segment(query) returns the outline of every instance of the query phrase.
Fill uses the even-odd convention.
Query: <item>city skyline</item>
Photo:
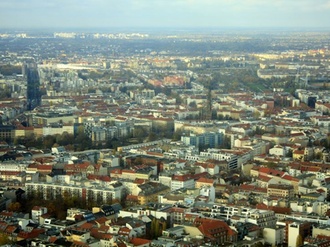
[[[0,29],[14,29],[55,28],[59,29],[64,28],[143,28],[147,27],[152,28],[162,27],[175,28],[201,28],[205,27],[214,28],[272,28],[276,27],[291,28],[329,28],[330,18],[329,12],[330,0],[278,0],[274,1],[254,0],[142,0],[85,0],[81,1],[73,0],[69,1],[59,0],[42,1],[38,0],[25,1],[15,0],[1,0],[0,5]]]

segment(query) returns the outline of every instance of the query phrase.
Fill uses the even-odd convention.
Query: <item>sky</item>
[[[202,28],[206,27],[213,28],[273,28],[330,28],[330,0],[0,0],[0,28],[19,29],[30,29],[39,28],[43,29],[56,28],[119,28],[123,27],[132,28]]]

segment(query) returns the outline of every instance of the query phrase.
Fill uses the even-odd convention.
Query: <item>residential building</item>
[[[278,184],[270,184],[269,186],[268,184],[267,192],[268,196],[271,196],[285,198],[292,198],[294,195],[294,189],[292,185]]]
[[[186,175],[175,175],[172,177],[171,184],[171,189],[172,191],[177,190],[181,188],[194,188],[195,186],[195,181],[193,176],[189,174],[184,174]]]
[[[34,206],[31,211],[31,219],[36,222],[39,223],[40,223],[39,219],[41,215],[46,214],[48,210],[47,209],[46,207]]]
[[[267,227],[263,228],[263,232],[262,234],[265,241],[265,243],[267,243],[271,245],[272,246],[276,246],[280,244],[283,244],[285,240],[285,226],[277,225],[273,227]]]
[[[63,184],[57,183],[59,184],[48,183],[34,182],[30,182],[25,185],[27,196],[31,195],[35,193],[42,193],[43,199],[47,200],[54,199],[58,196],[62,196],[64,197],[68,195],[78,197],[87,202],[89,200],[97,201],[101,203],[106,204],[115,199],[120,201],[122,199],[122,195],[123,185],[115,183],[108,187],[94,186],[86,184],[79,185]]]
[[[312,234],[312,230],[311,223],[307,222],[294,222],[287,225],[287,241],[288,247],[293,247],[302,246],[306,237],[311,235]]]

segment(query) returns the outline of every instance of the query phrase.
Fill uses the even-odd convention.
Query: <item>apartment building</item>
[[[269,184],[267,190],[267,195],[270,196],[285,198],[292,198],[294,195],[294,188],[292,185],[280,184]]]
[[[58,196],[70,195],[71,196],[80,198],[85,201],[91,200],[106,204],[110,201],[115,199],[121,201],[122,197],[123,186],[119,183],[113,184],[110,186],[105,187],[92,185],[86,185],[82,184],[78,185],[56,183],[58,184],[48,183],[34,182],[30,182],[25,184],[25,189],[28,196],[37,193],[42,195],[43,199],[47,200],[54,199]]]

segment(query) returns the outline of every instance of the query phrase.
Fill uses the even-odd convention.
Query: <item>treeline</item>
[[[31,213],[32,208],[35,206],[39,206],[46,207],[49,214],[58,219],[62,220],[66,218],[67,209],[72,208],[78,208],[91,210],[94,207],[98,207],[105,203],[103,203],[100,201],[91,199],[85,200],[77,196],[74,196],[66,192],[62,195],[58,195],[55,199],[44,200],[41,192],[36,192],[29,195],[28,198],[22,198],[16,202],[12,203],[8,206],[8,210],[11,211],[18,212]],[[105,204],[110,205],[119,201],[114,201],[110,198]]]
[[[154,51],[167,51],[171,54],[176,54],[180,53],[182,55],[188,54],[191,55],[204,55],[210,51],[220,51],[243,52],[249,53],[260,52],[265,52],[271,49],[274,50],[270,43],[263,40],[255,39],[244,40],[234,41],[230,40],[226,41],[213,42],[213,40],[207,40],[191,42],[192,41],[178,40],[154,39],[145,39],[141,40],[121,40],[116,42],[120,42],[120,52],[127,53],[135,53],[136,51],[145,50],[146,48],[150,49]],[[285,48],[277,45],[276,50],[282,50]]]
[[[17,137],[14,141],[14,145],[23,145],[28,148],[34,147],[40,149],[50,149],[55,146],[65,146],[68,150],[81,151],[92,148],[93,147],[92,142],[86,134],[82,133],[78,133],[76,136],[67,132],[63,132],[62,134],[42,136],[36,137],[38,136],[32,135],[21,137]]]
[[[7,86],[6,86],[0,90],[0,100],[7,98],[10,98],[11,96],[11,91],[9,87]]]
[[[5,64],[7,65],[0,65],[0,74],[4,75],[5,76],[10,76],[14,74],[22,74],[22,68],[21,66],[13,65]]]
[[[52,147],[63,146],[68,150],[75,151],[81,151],[91,149],[97,149],[106,148],[115,149],[120,146],[129,145],[136,142],[140,143],[144,141],[154,141],[163,138],[181,139],[178,133],[173,133],[173,128],[167,127],[160,127],[151,131],[146,128],[140,126],[136,126],[132,134],[128,136],[118,138],[114,137],[110,139],[106,140],[102,142],[93,142],[89,136],[84,132],[83,126],[79,127],[76,135],[65,132],[61,134],[42,136],[37,136],[33,134],[28,136],[24,136],[15,138],[13,144],[16,145],[23,145],[27,148],[47,149],[51,149]]]

